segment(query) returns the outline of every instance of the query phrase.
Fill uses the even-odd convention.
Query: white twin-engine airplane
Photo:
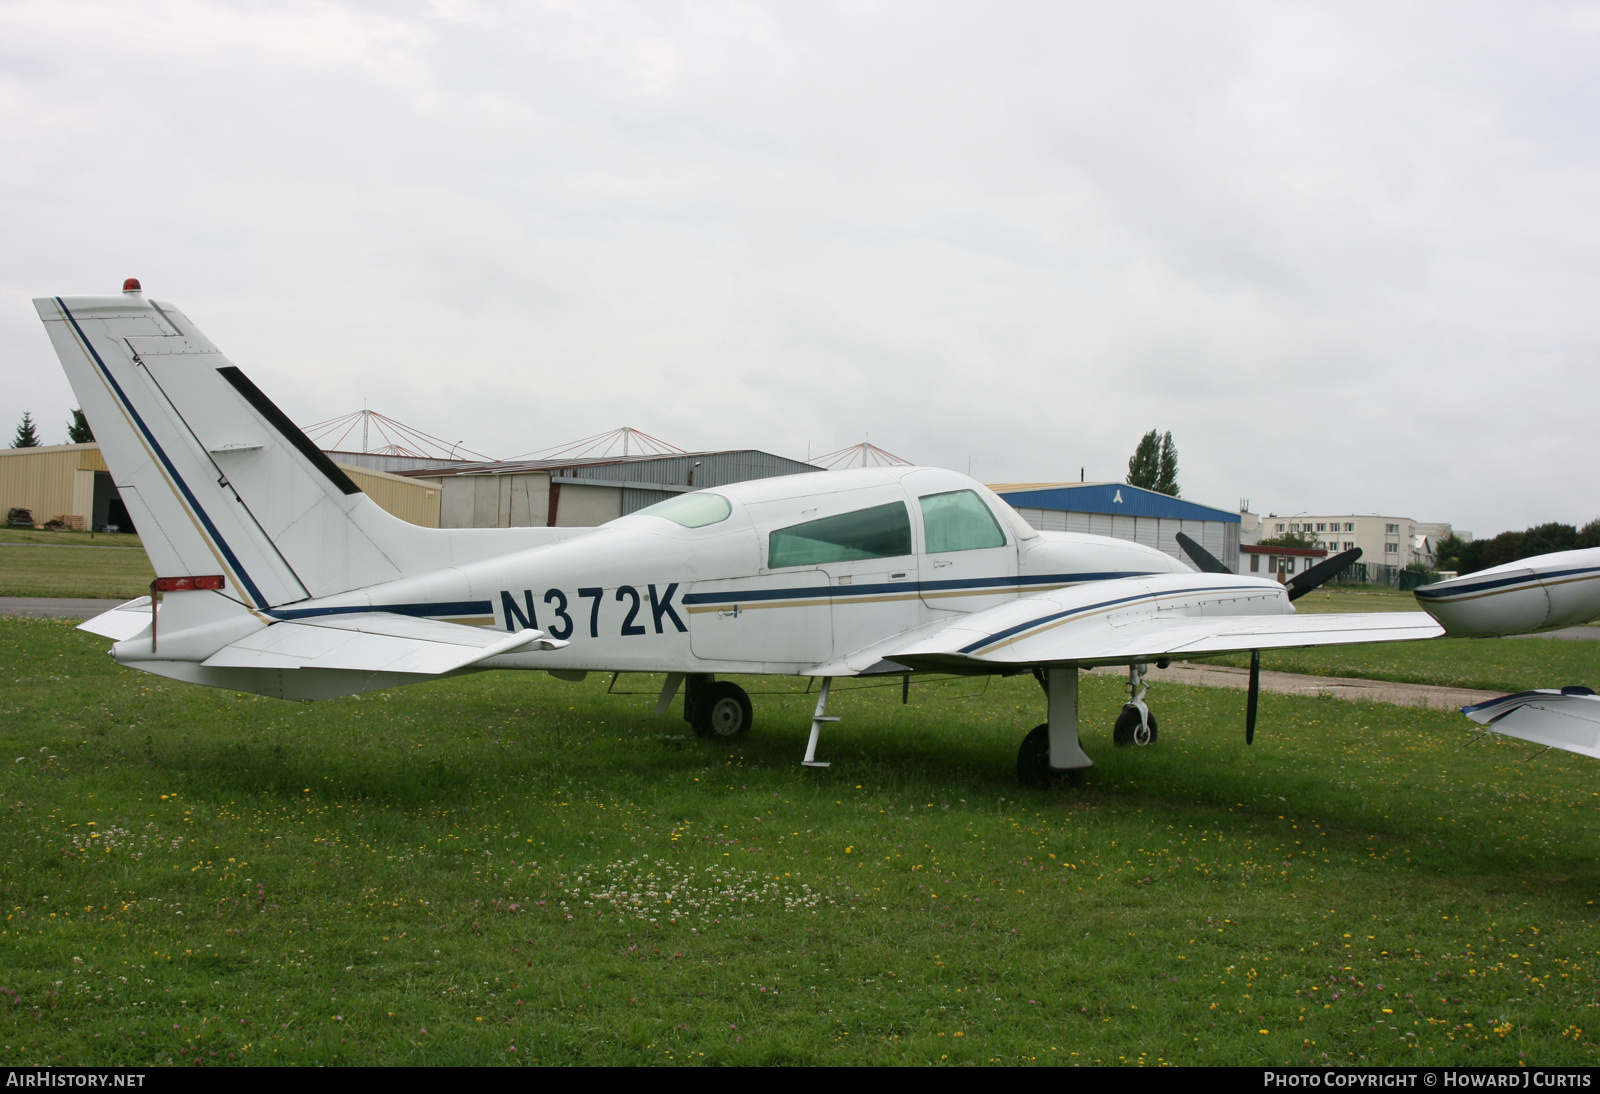
[[[1107,537],[1035,530],[985,486],[954,472],[917,466],[793,475],[686,493],[598,528],[427,529],[395,519],[368,498],[173,306],[145,299],[133,280],[119,297],[42,298],[35,302],[155,568],[160,606],[144,597],[83,624],[85,629],[117,640],[110,653],[118,663],[184,681],[288,699],[322,699],[486,669],[532,669],[572,678],[591,670],[666,673],[658,714],[685,684],[684,715],[702,735],[734,737],[753,723],[748,694],[722,675],[791,674],[821,677],[804,763],[813,765],[833,679],[867,675],[1035,673],[1048,695],[1048,722],[1027,733],[1017,759],[1020,780],[1038,786],[1093,766],[1078,739],[1078,668],[1111,664],[1130,666],[1130,697],[1112,735],[1117,744],[1153,742],[1157,723],[1143,700],[1146,665],[1206,654],[1265,649],[1432,638],[1446,630],[1426,613],[1297,614],[1290,602],[1354,560],[1341,555],[1289,583],[1233,575],[1191,541],[1184,544],[1202,573],[1150,547]],[[1253,734],[1258,687],[1253,670],[1245,732]]]

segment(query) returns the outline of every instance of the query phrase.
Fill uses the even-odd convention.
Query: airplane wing
[[[363,612],[278,622],[226,646],[200,664],[209,668],[292,669],[329,669],[438,675],[464,668],[487,659],[527,647],[548,650],[568,645],[532,628],[511,633],[423,618],[376,612]]]
[[[1537,690],[1521,692],[1462,708],[1462,712],[1491,731],[1594,758],[1600,758],[1600,697],[1587,687],[1570,687],[1559,690]]]
[[[978,672],[1049,663],[1112,664],[1265,649],[1425,639],[1441,636],[1444,629],[1427,613],[1281,614],[1280,598],[1261,596],[1249,586],[1240,585],[1237,598],[1229,599],[1232,589],[1213,590],[1207,583],[1216,579],[1202,575],[1109,581],[1032,596],[957,619],[930,635],[910,635],[908,641],[874,651],[879,657],[901,665],[937,671]],[[1211,594],[1212,599],[1199,604],[1191,594]]]

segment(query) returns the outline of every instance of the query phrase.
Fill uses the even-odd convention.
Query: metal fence
[[[1331,579],[1329,583],[1383,585],[1403,591],[1411,591],[1418,587],[1442,580],[1444,575],[1436,572],[1409,570],[1396,566],[1355,562]]]

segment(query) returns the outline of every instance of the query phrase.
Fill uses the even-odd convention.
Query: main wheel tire
[[[1021,786],[1033,788],[1047,788],[1062,781],[1073,788],[1083,784],[1083,771],[1079,769],[1061,770],[1051,768],[1049,760],[1049,730],[1048,723],[1037,727],[1027,734],[1019,749],[1017,761],[1018,780]]]
[[[717,681],[702,688],[693,725],[698,735],[726,740],[741,736],[749,731],[753,721],[753,709],[747,693],[737,685],[726,681]]]
[[[1019,749],[1017,760],[1017,772],[1019,784],[1025,787],[1046,788],[1051,784],[1053,773],[1049,765],[1049,739],[1048,724],[1037,726],[1026,735]]]
[[[1137,744],[1136,734],[1140,726],[1140,709],[1130,703],[1124,705],[1113,728],[1113,742],[1118,748]],[[1154,744],[1157,739],[1157,724],[1154,715],[1150,713],[1148,722],[1149,736],[1148,744]]]

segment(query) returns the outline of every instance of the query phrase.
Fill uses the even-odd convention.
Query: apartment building
[[[1405,567],[1415,561],[1430,566],[1434,565],[1440,528],[1447,534],[1450,526],[1437,524],[1424,525],[1411,518],[1379,515],[1301,515],[1286,518],[1270,516],[1262,520],[1262,539],[1288,534],[1298,534],[1310,536],[1317,547],[1331,554],[1358,547],[1363,551],[1362,561],[1369,565]]]

